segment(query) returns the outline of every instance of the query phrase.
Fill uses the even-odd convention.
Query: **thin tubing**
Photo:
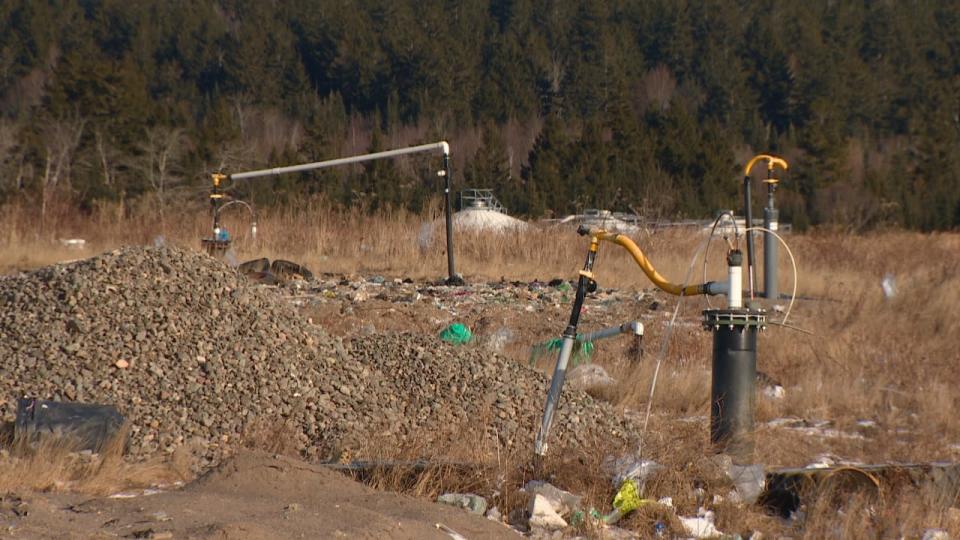
[[[643,453],[643,442],[652,411],[652,406],[660,368],[669,347],[669,343],[675,326],[675,322],[685,295],[680,294],[676,305],[668,326],[664,335],[651,384],[645,417],[638,443],[638,457],[642,459]],[[707,241],[705,240],[696,251],[690,262],[683,285],[685,286],[689,281],[693,273],[697,259],[706,246]],[[681,290],[686,289],[683,286]]]

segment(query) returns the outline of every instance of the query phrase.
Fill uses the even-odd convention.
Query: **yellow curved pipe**
[[[599,240],[611,242],[621,246],[627,250],[641,269],[656,286],[669,294],[687,296],[706,294],[706,286],[701,284],[683,287],[669,281],[657,272],[647,258],[630,238],[620,234],[600,230],[594,232],[594,237]]]
[[[788,164],[784,159],[765,154],[761,154],[752,158],[747,164],[745,168],[745,176],[750,176],[752,169],[758,161],[766,160],[768,169],[772,171],[774,168],[778,166],[784,170],[788,170]]]

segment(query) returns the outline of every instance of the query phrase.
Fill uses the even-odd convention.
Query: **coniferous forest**
[[[743,164],[756,152],[782,154],[792,164],[778,195],[784,219],[799,227],[834,223],[857,231],[893,225],[932,231],[960,226],[960,4],[954,0],[416,0],[3,0],[0,4],[0,202],[42,206],[55,199],[88,213],[104,202],[150,200],[162,206],[202,199],[209,173],[301,163],[445,139],[453,145],[455,187],[492,187],[511,213],[534,217],[560,215],[586,208],[630,209],[648,216],[705,218],[722,208],[739,208]],[[240,187],[260,205],[281,204],[306,195],[321,195],[342,205],[420,209],[438,193],[437,162],[426,157],[294,175]]]

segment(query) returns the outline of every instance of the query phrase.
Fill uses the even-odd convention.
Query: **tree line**
[[[798,226],[837,224],[857,230],[892,225],[931,231],[960,226],[960,6],[949,0],[884,1],[686,0],[286,0],[6,0],[0,4],[0,201],[34,204],[41,219],[52,199],[90,211],[103,201],[149,201],[160,215],[173,203],[201,199],[208,174],[306,162],[444,139],[453,143],[456,187],[491,187],[512,213],[530,216],[560,215],[588,208],[630,209],[651,217],[708,217],[723,208],[738,209],[743,165],[755,152],[777,153],[792,163],[779,192],[783,217]],[[420,209],[437,193],[436,163],[424,158],[297,175],[237,187],[259,204],[281,204],[304,194],[319,193],[341,204]]]

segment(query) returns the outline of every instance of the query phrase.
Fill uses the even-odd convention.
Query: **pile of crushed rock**
[[[548,382],[541,374],[481,348],[451,346],[433,337],[410,335],[368,335],[345,341],[330,336],[298,314],[274,289],[254,284],[218,260],[196,252],[170,247],[128,247],[75,263],[48,267],[26,274],[0,278],[0,418],[13,421],[17,397],[115,404],[131,423],[130,454],[144,458],[188,443],[204,457],[204,465],[214,464],[240,442],[251,426],[284,423],[294,426],[300,447],[307,458],[324,459],[362,450],[370,440],[415,441],[458,437],[477,427],[508,445],[532,446]],[[554,423],[555,446],[578,446],[589,441],[629,438],[632,426],[607,406],[582,393],[569,392]]]

